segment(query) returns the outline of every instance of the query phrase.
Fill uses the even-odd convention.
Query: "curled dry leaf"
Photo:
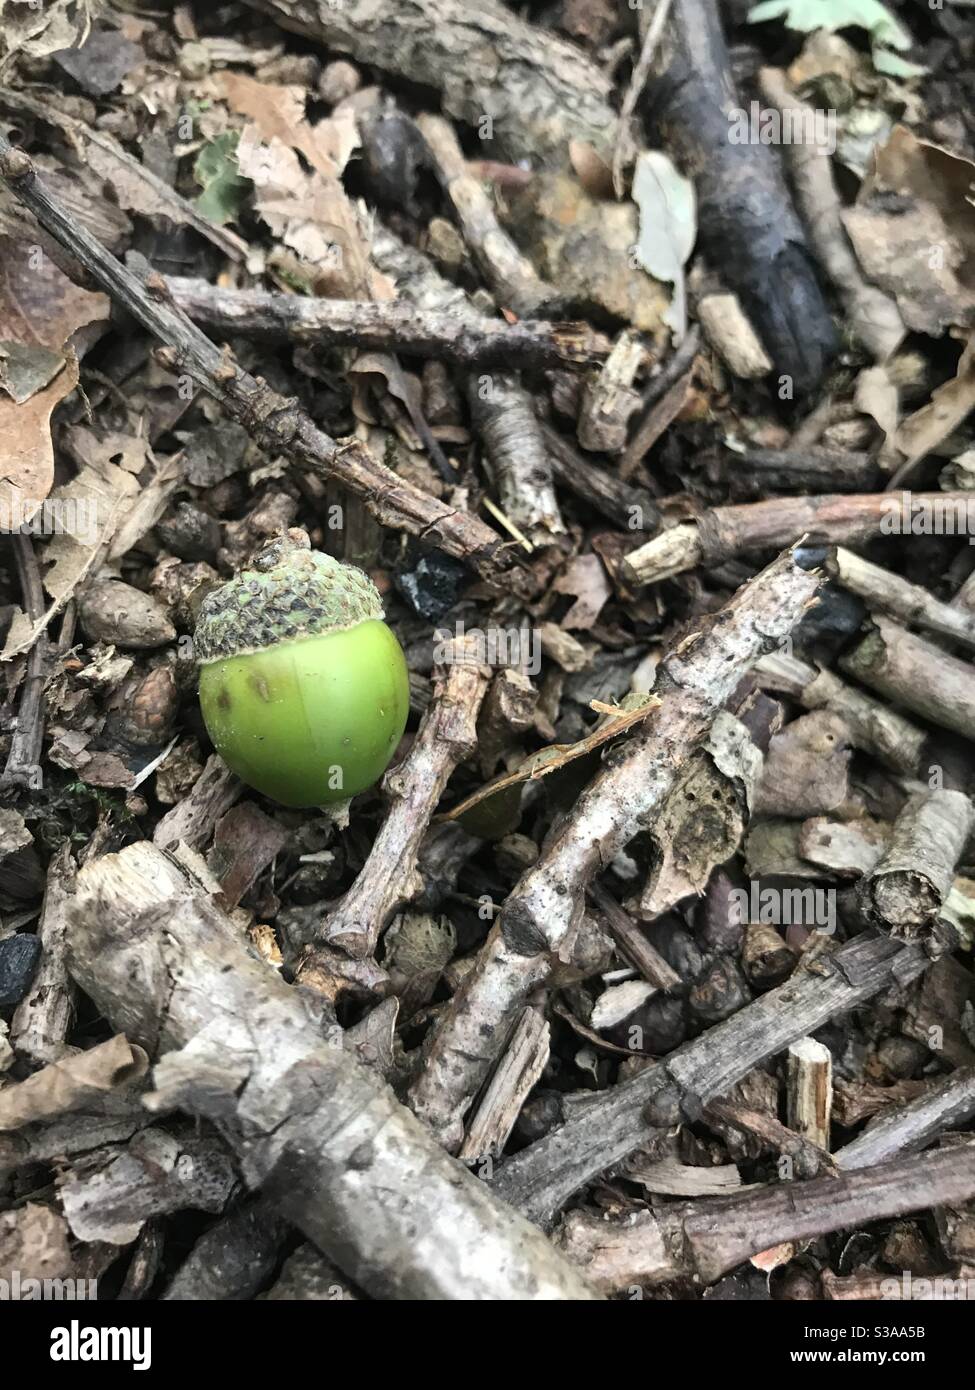
[[[99,1102],[104,1095],[120,1086],[139,1080],[148,1070],[148,1057],[141,1048],[132,1044],[121,1034],[103,1043],[52,1063],[21,1082],[0,1091],[0,1132],[15,1130],[29,1124],[38,1123]]]
[[[896,126],[886,143],[875,151],[872,170],[860,188],[856,204],[842,215],[864,271],[876,284],[895,297],[905,323],[910,329],[939,337],[948,326],[975,323],[975,207],[971,195],[975,164],[919,139],[904,126]]]
[[[4,442],[0,471],[0,523],[5,529],[18,527],[33,518],[49,494],[53,481],[54,458],[50,424],[53,409],[78,385],[78,362],[75,349],[82,353],[86,344],[75,336],[88,325],[98,325],[109,316],[108,296],[85,291],[69,280],[39,248],[0,237],[0,340],[4,341],[9,378],[11,360],[22,370],[33,361],[38,389],[29,392],[30,371],[17,370],[21,390],[0,390],[0,439]],[[52,373],[53,357],[60,357],[62,366]],[[18,355],[17,344],[26,351]]]

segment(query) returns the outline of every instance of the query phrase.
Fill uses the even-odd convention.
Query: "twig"
[[[919,775],[928,738],[927,733],[898,712],[856,688],[848,685],[828,670],[820,670],[791,656],[777,653],[759,659],[754,670],[763,687],[786,694],[809,709],[827,709],[838,715],[848,728],[853,746],[877,758],[888,767],[913,777]]]
[[[827,557],[825,567],[828,573],[873,609],[880,609],[903,623],[920,626],[970,648],[975,648],[975,615],[963,608],[941,602],[926,590],[842,547],[835,547]]]
[[[659,511],[651,495],[645,489],[626,484],[619,475],[592,463],[579,452],[563,434],[543,424],[542,432],[556,479],[622,529],[636,533],[657,532],[660,522]]]
[[[598,909],[598,917],[606,926],[621,952],[652,986],[669,993],[681,986],[681,978],[649,941],[644,933],[616,901],[604,886],[597,881],[589,887],[590,902]]]
[[[470,1121],[458,1157],[467,1162],[488,1157],[497,1157],[503,1150],[525,1101],[542,1074],[549,1058],[550,1027],[542,1012],[536,1007],[527,1005]]]
[[[470,975],[453,999],[428,1052],[426,1065],[411,1089],[411,1103],[447,1146],[457,1147],[462,1137],[462,1119],[528,993],[545,979],[552,961],[565,955],[581,916],[587,884],[651,818],[742,676],[767,644],[785,636],[810,604],[818,586],[818,576],[795,566],[786,553],[733,597],[720,614],[665,657],[658,668],[656,690],[665,698],[661,709],[652,713],[643,732],[613,755],[576,803],[574,811],[509,897]]]
[[[788,1126],[803,1138],[828,1152],[832,1103],[832,1055],[824,1045],[809,1036],[798,1039],[790,1045],[787,1054],[787,1102]]]
[[[217,1121],[250,1189],[261,1188],[282,1213],[372,1297],[408,1299],[586,1299],[593,1296],[585,1282],[529,1223],[494,1198],[489,1188],[448,1157],[384,1084],[338,1045],[328,1045],[303,997],[251,953],[233,922],[201,891],[194,891],[164,855],[143,841],[90,862],[80,873],[68,941],[72,972],[99,1009],[161,1058],[155,1066],[152,1109],[179,1109]]]
[[[217,333],[307,343],[322,348],[341,346],[442,358],[467,368],[494,365],[520,366],[585,365],[608,355],[610,341],[584,323],[555,323],[527,318],[513,324],[484,316],[465,318],[393,300],[372,302],[323,299],[253,290],[228,290],[201,280],[167,276],[166,282],[180,308],[198,324]]]
[[[76,990],[67,969],[65,939],[67,901],[67,880],[73,873],[70,845],[67,841],[52,858],[49,866],[38,932],[42,948],[40,961],[30,989],[16,1009],[11,1026],[11,1036],[19,1053],[34,1064],[45,1064],[55,1061],[63,1052],[75,1011]]]
[[[911,939],[931,929],[952,886],[956,867],[975,822],[975,808],[963,792],[942,789],[920,793],[910,798],[893,825],[890,840],[879,862],[857,885],[859,904],[867,917],[896,936]]]
[[[836,1165],[847,1170],[872,1166],[903,1152],[919,1150],[946,1129],[966,1122],[975,1112],[975,1066],[956,1070],[942,1082],[907,1104],[889,1107],[856,1138],[834,1154]]]
[[[0,173],[14,194],[32,211],[47,231],[73,254],[94,280],[166,346],[161,359],[174,371],[185,373],[216,398],[229,416],[243,425],[260,446],[273,455],[286,454],[297,468],[337,481],[362,500],[381,524],[406,531],[470,564],[483,578],[498,581],[513,561],[494,532],[478,519],[421,491],[378,462],[359,440],[337,442],[319,429],[301,407],[272,391],[265,382],[238,368],[228,354],[222,353],[171,301],[164,278],[151,271],[138,279],[67,213],[38,177],[30,159],[0,135]]]
[[[339,904],[325,916],[319,939],[358,958],[374,953],[381,933],[394,914],[421,891],[423,885],[417,869],[417,854],[445,787],[455,767],[477,749],[477,717],[487,689],[489,672],[478,664],[476,640],[468,636],[450,644],[446,665],[440,671],[434,696],[407,757],[385,775],[382,787],[391,805],[359,876]]]
[[[623,176],[623,165],[628,161],[627,137],[637,105],[649,78],[658,46],[671,9],[671,0],[656,0],[652,15],[643,33],[640,55],[631,75],[621,108],[619,122],[613,149],[612,164],[613,186],[617,199],[621,199],[624,191]]]
[[[730,118],[745,105],[736,91],[716,0],[683,0],[672,8],[653,66],[655,75],[639,105],[648,123],[663,135],[682,167],[694,178],[698,205],[701,248],[742,302],[778,372],[790,378],[797,395],[815,390],[837,345],[835,330],[821,292],[804,230],[790,200],[774,150],[753,140],[737,138]]]
[[[785,1182],[742,1197],[709,1199],[631,1215],[625,1222],[607,1222],[604,1217],[580,1211],[569,1215],[559,1244],[580,1265],[594,1285],[608,1291],[631,1285],[653,1286],[678,1280],[709,1284],[750,1256],[779,1244],[807,1241],[836,1230],[851,1229],[897,1215],[969,1200],[975,1191],[975,1143],[952,1146],[932,1155],[912,1156],[865,1170],[799,1182]]]
[[[724,1095],[754,1067],[833,1018],[891,986],[907,984],[921,974],[931,960],[919,944],[903,944],[887,937],[860,937],[816,964],[816,970],[798,970],[785,982],[640,1074],[596,1096],[586,1096],[574,1104],[566,1125],[509,1160],[495,1179],[496,1189],[505,1199],[540,1223],[549,1223],[569,1197],[597,1175],[619,1163],[635,1149],[647,1143],[655,1130],[696,1118],[711,1100]]]
[[[811,244],[825,272],[837,288],[858,338],[877,360],[886,360],[907,334],[895,300],[865,280],[841,219],[841,203],[833,178],[828,142],[807,138],[784,143],[785,156],[790,164],[797,201],[808,227]],[[775,68],[762,68],[758,80],[763,95],[770,104],[793,121],[793,129],[812,130],[817,112],[792,94],[783,73]]]
[[[468,398],[474,422],[481,433],[499,492],[502,509],[515,532],[543,545],[565,530],[552,484],[552,469],[531,398],[516,375],[497,373],[469,378]],[[371,252],[376,265],[395,280],[399,296],[418,307],[456,314],[459,319],[479,326],[483,318],[463,292],[444,279],[424,254],[408,246],[385,228],[376,228]]]
[[[588,379],[583,390],[576,435],[582,447],[591,452],[619,453],[626,444],[630,418],[640,404],[640,396],[632,385],[646,355],[638,333],[626,328],[620,335],[598,373]]]
[[[965,737],[975,740],[975,667],[946,653],[941,649],[876,613],[872,618],[870,632],[855,648],[840,658],[840,667],[859,681],[884,695],[888,700]]]
[[[47,640],[41,629],[28,654],[15,727],[0,785],[7,786],[37,787],[44,734],[44,689]],[[35,627],[44,610],[43,591],[39,568],[30,536],[18,532],[11,537],[27,617]]]
[[[556,289],[541,280],[534,268],[499,224],[490,200],[478,180],[469,173],[460,145],[450,124],[442,116],[423,114],[417,118],[417,125],[427,144],[436,173],[460,223],[464,238],[480,268],[497,302],[521,317],[531,317],[558,299]]]
[[[790,545],[807,536],[809,545],[818,540],[829,543],[858,543],[885,532],[894,525],[897,502],[889,493],[775,498],[764,501],[709,509],[696,521],[681,523],[628,555],[621,566],[625,581],[636,588],[655,583],[700,565],[714,567],[741,553]],[[914,505],[938,510],[967,504],[968,493],[908,494]]]
[[[771,490],[806,493],[831,492],[863,493],[876,486],[880,478],[880,469],[870,453],[818,447],[790,448],[781,450],[746,447],[723,454],[723,474],[733,489],[767,495]]]

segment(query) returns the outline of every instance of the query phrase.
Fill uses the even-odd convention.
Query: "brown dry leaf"
[[[144,1076],[148,1068],[148,1055],[139,1047],[132,1044],[121,1034],[101,1044],[50,1064],[26,1079],[0,1092],[0,1133],[19,1129],[26,1125],[51,1119],[62,1114],[98,1103],[103,1095]]]
[[[856,205],[844,212],[844,221],[864,271],[877,285],[895,297],[905,323],[911,329],[939,337],[949,325],[967,325],[975,322],[975,204],[972,197],[975,164],[916,138],[906,127],[896,126],[884,146],[875,152],[873,169],[860,187]]]
[[[5,661],[29,649],[39,635],[112,544],[108,555],[116,560],[156,523],[179,479],[179,470],[169,462],[142,490],[131,472],[108,461],[123,452],[112,435],[96,451],[98,442],[85,446],[91,432],[79,426],[71,431],[72,454],[83,462],[79,474],[51,495],[60,504],[59,515],[67,529],[53,533],[38,558],[45,568],[44,585],[53,602],[34,623],[19,611],[12,622],[0,660]],[[90,450],[90,462],[84,461]]]
[[[930,402],[905,420],[896,434],[896,446],[906,457],[905,469],[934,450],[961,425],[965,418],[975,407],[975,336],[967,343],[958,364],[956,375],[933,392]]]
[[[835,810],[847,800],[849,763],[852,755],[847,727],[839,717],[828,711],[820,710],[801,716],[772,738],[766,755],[764,772],[757,789],[753,809],[757,814],[807,818]]]
[[[373,275],[363,223],[338,178],[318,171],[306,175],[294,150],[276,138],[263,144],[256,124],[245,127],[237,147],[238,171],[255,183],[255,206],[273,233],[319,271],[319,281],[332,297],[371,298]]]
[[[612,590],[606,571],[598,555],[588,554],[576,557],[566,568],[552,586],[555,593],[572,595],[577,599],[561,621],[561,628],[568,630],[587,630],[591,629],[604,605],[611,596]]]
[[[110,305],[107,295],[90,293],[76,286],[45,255],[33,266],[36,248],[0,237],[0,340],[46,350],[62,355],[65,364],[44,387],[20,402],[0,391],[0,438],[3,442],[0,469],[0,523],[7,528],[32,519],[48,495],[53,481],[54,458],[50,427],[52,411],[77,385],[79,368],[74,346],[83,351],[87,344],[75,338],[85,326],[99,324],[108,317]]]
[[[359,141],[354,112],[347,107],[312,126],[305,118],[306,91],[298,86],[263,83],[243,74],[226,71],[219,74],[218,81],[231,108],[252,122],[266,143],[277,140],[302,154],[313,168],[326,177],[339,178]]]

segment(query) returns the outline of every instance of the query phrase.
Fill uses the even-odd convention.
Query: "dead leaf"
[[[966,345],[958,364],[956,375],[933,392],[930,402],[905,420],[896,435],[896,446],[907,459],[904,469],[933,451],[960,426],[967,416],[975,407],[975,336]]]
[[[588,554],[576,557],[566,568],[552,586],[556,593],[575,596],[576,601],[561,621],[561,628],[568,630],[589,630],[597,619],[601,610],[611,596],[612,590],[606,571],[598,555]]]
[[[255,184],[255,206],[274,235],[291,247],[302,259],[320,272],[319,280],[331,297],[371,298],[373,274],[363,222],[337,177],[316,171],[308,175],[302,168],[295,150],[276,138],[265,144],[256,125],[246,126],[238,144],[237,157],[239,172]]]
[[[835,810],[847,799],[849,763],[852,755],[848,730],[841,719],[830,711],[820,710],[799,717],[772,738],[766,755],[764,771],[755,795],[754,810],[756,814],[807,818]]]
[[[0,237],[0,340],[49,355],[62,358],[63,365],[44,386],[19,399],[6,392],[0,394],[0,439],[3,451],[0,466],[0,524],[6,529],[19,526],[34,517],[50,491],[53,480],[54,455],[49,424],[54,407],[78,385],[78,362],[73,349],[75,337],[87,325],[100,323],[108,317],[110,305],[107,295],[90,293],[75,285],[45,256],[34,266],[35,248]]]
[[[104,1043],[49,1064],[26,1079],[0,1092],[0,1133],[14,1130],[95,1104],[107,1093],[141,1078],[148,1070],[148,1057],[141,1048],[132,1044],[122,1035],[117,1035]]]
[[[226,71],[219,74],[219,83],[231,108],[251,121],[266,144],[276,140],[302,154],[313,168],[326,177],[336,178],[341,175],[353,151],[360,142],[354,112],[349,108],[344,108],[313,126],[305,118],[306,89],[295,85],[282,86],[261,82],[244,74]]]
[[[842,215],[864,271],[877,285],[895,297],[905,323],[911,329],[939,337],[948,326],[975,323],[975,205],[972,198],[975,165],[934,145],[919,140],[904,126],[896,126],[885,144],[874,152],[873,169],[860,187],[856,205]]]

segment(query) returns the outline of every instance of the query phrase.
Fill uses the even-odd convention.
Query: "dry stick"
[[[852,1229],[886,1218],[969,1200],[975,1193],[975,1144],[957,1144],[936,1153],[908,1157],[867,1169],[803,1182],[785,1182],[742,1197],[710,1199],[630,1214],[624,1222],[607,1222],[603,1216],[579,1211],[569,1215],[559,1244],[581,1266],[594,1285],[607,1291],[634,1284],[648,1286],[685,1280],[708,1285],[759,1251],[781,1244],[808,1241],[837,1230]]]
[[[338,1046],[328,1046],[300,994],[249,952],[236,927],[201,890],[196,892],[163,854],[144,841],[90,862],[80,873],[68,939],[72,972],[99,1009],[156,1056],[154,1110],[179,1110],[212,1119],[233,1151],[248,1187],[261,1189],[293,1223],[372,1297],[389,1299],[586,1299],[593,1296],[583,1278],[565,1263],[544,1236],[447,1155],[383,1082]]]
[[[834,1154],[834,1160],[838,1167],[849,1170],[871,1166],[885,1161],[900,1153],[920,1149],[946,1129],[964,1123],[975,1114],[975,1067],[957,1069],[941,1083],[907,1104],[889,1107],[855,1139]]]
[[[495,1158],[501,1154],[527,1097],[540,1078],[549,1059],[550,1045],[550,1027],[541,1010],[527,1005],[513,1032],[512,1037],[471,1119],[459,1157],[467,1162],[488,1157]]]
[[[67,902],[67,879],[74,876],[69,842],[66,842],[52,858],[49,866],[38,931],[42,949],[40,962],[30,989],[16,1009],[11,1026],[11,1038],[19,1054],[33,1063],[47,1064],[57,1060],[63,1053],[75,1012],[76,990],[67,969],[65,939]]]
[[[596,465],[587,459],[562,434],[546,425],[542,425],[542,433],[557,480],[578,495],[622,529],[634,532],[657,532],[660,522],[659,511],[650,493],[644,489],[629,485],[618,475]]]
[[[736,140],[730,117],[746,105],[737,93],[716,0],[682,0],[672,7],[653,65],[654,77],[639,105],[648,122],[661,134],[684,172],[694,179],[698,205],[699,249],[720,269],[723,281],[737,294],[777,371],[791,377],[798,394],[815,388],[837,346],[835,330],[820,289],[802,224],[795,212],[774,149],[746,140]],[[640,24],[653,23],[645,6]]]
[[[832,1057],[829,1049],[807,1035],[791,1044],[787,1053],[787,1122],[789,1127],[804,1139],[828,1152],[832,1103]]]
[[[807,226],[811,245],[823,269],[837,288],[857,337],[877,360],[886,360],[907,334],[895,301],[864,278],[841,218],[841,203],[833,177],[829,144],[808,138],[785,144],[785,155],[790,166],[796,199]],[[795,123],[793,129],[811,130],[817,116],[813,108],[793,96],[782,71],[764,67],[758,75],[761,91],[767,101]]]
[[[35,787],[43,747],[45,663],[47,644],[46,636],[41,631],[28,653],[16,724],[0,784],[4,787]],[[19,532],[12,537],[14,552],[26,614],[33,625],[37,623],[44,611],[43,591],[39,568],[30,536]]]
[[[634,588],[657,582],[703,564],[712,568],[744,552],[790,545],[807,535],[810,541],[858,543],[887,532],[900,524],[903,509],[895,493],[776,498],[760,502],[712,508],[694,522],[681,523],[628,555],[621,566],[624,580]],[[904,494],[915,504],[939,509],[968,502],[969,493]]]
[[[558,299],[557,291],[539,277],[534,268],[499,224],[490,199],[479,181],[469,173],[464,155],[451,125],[442,116],[423,114],[417,118],[417,125],[427,144],[435,171],[460,223],[463,235],[496,300],[522,318],[535,316],[543,306]]]
[[[650,76],[654,58],[670,11],[672,0],[656,0],[652,15],[643,33],[640,54],[631,76],[620,111],[620,121],[613,148],[612,167],[613,187],[618,200],[623,196],[623,166],[629,158],[627,134],[639,100]]]
[[[419,490],[377,461],[359,440],[337,442],[319,429],[295,400],[287,400],[235,365],[230,355],[222,352],[179,310],[169,296],[164,278],[152,272],[140,280],[68,214],[37,176],[30,159],[0,136],[0,174],[21,202],[31,210],[44,228],[79,261],[97,284],[123,306],[144,327],[166,345],[163,360],[174,371],[186,373],[219,401],[228,415],[239,422],[270,455],[285,454],[298,468],[337,482],[361,499],[381,524],[406,531],[466,562],[484,578],[496,583],[512,564],[497,535],[476,517],[448,505]],[[510,574],[505,583],[517,582]]]
[[[858,903],[868,919],[899,937],[910,939],[932,929],[951,889],[957,865],[975,822],[975,807],[963,792],[941,789],[917,794],[909,799],[893,825],[889,842],[878,864],[857,883]]]
[[[251,4],[285,27],[317,40],[332,52],[348,53],[357,60],[441,92],[444,112],[483,131],[503,158],[566,159],[569,139],[590,140],[607,158],[618,120],[610,105],[612,83],[605,73],[574,45],[524,21],[492,0],[410,0],[409,4],[377,7],[374,0],[343,0],[341,7],[328,0],[250,0]]]
[[[795,1163],[795,1175],[802,1178],[809,1178],[836,1171],[836,1165],[826,1149],[810,1141],[782,1123],[774,1116],[731,1101],[717,1100],[709,1104],[703,1118],[706,1124],[714,1120],[734,1128],[747,1137],[758,1139],[766,1151],[793,1159]]]
[[[798,969],[789,980],[752,1002],[731,1017],[636,1076],[604,1092],[573,1102],[567,1124],[512,1158],[503,1166],[493,1186],[503,1197],[539,1223],[549,1223],[572,1194],[652,1138],[655,1131],[687,1120],[694,1122],[707,1102],[726,1094],[748,1072],[789,1045],[886,988],[905,985],[922,973],[931,960],[919,943],[904,944],[890,938],[861,936],[815,964],[817,971]]]
[[[632,385],[645,357],[645,351],[639,334],[633,329],[623,329],[599,372],[589,377],[583,390],[577,425],[577,437],[582,447],[591,452],[619,453],[624,447],[627,439],[630,417],[641,404],[640,395]]]
[[[871,632],[850,652],[840,658],[841,667],[860,682],[879,692],[888,699],[943,727],[975,740],[975,668],[880,615],[873,614]]]
[[[598,919],[606,926],[620,951],[650,984],[661,991],[672,992],[682,985],[681,977],[651,944],[644,933],[601,883],[595,881],[589,888],[589,898],[598,911]]]
[[[724,452],[724,474],[733,485],[746,486],[764,497],[771,490],[819,493],[823,491],[861,493],[876,485],[880,477],[880,470],[874,458],[866,452],[814,447],[779,450],[747,447]]]
[[[255,290],[224,289],[198,279],[166,276],[166,283],[180,308],[199,325],[219,333],[311,344],[322,349],[341,346],[441,358],[468,368],[490,365],[563,366],[585,365],[608,355],[610,340],[584,323],[555,323],[527,318],[511,325],[500,318],[463,319],[454,314],[424,310],[395,300],[374,302],[329,300]]]
[[[544,981],[553,961],[566,958],[583,911],[588,882],[642,829],[646,827],[737,684],[761,651],[787,635],[812,601],[819,583],[817,575],[796,567],[787,552],[737,593],[716,617],[702,622],[700,630],[666,655],[658,667],[656,689],[664,704],[649,717],[641,733],[612,753],[530,871],[516,885],[468,977],[453,998],[410,1093],[411,1104],[449,1148],[461,1142],[463,1116],[503,1044],[528,993]]]
[[[876,758],[893,770],[915,777],[920,775],[928,734],[896,711],[856,688],[848,685],[829,671],[822,670],[791,656],[775,653],[758,660],[754,672],[764,688],[787,694],[808,709],[827,709],[840,716],[846,724],[854,746]]]
[[[434,696],[407,757],[384,776],[383,788],[391,807],[355,882],[337,906],[326,915],[318,938],[358,959],[373,955],[382,931],[396,912],[423,890],[423,882],[417,870],[417,856],[431,817],[456,766],[477,751],[477,717],[489,683],[489,669],[478,664],[476,638],[468,636],[451,643],[444,666],[438,673]],[[299,970],[299,978],[314,969],[314,946]]]
[[[836,547],[827,556],[825,567],[828,573],[872,608],[882,610],[905,624],[918,625],[970,648],[975,648],[975,615],[965,609],[941,602],[922,586],[916,585],[842,547]]]
[[[470,378],[468,396],[473,419],[483,438],[506,516],[523,532],[542,543],[564,530],[552,484],[552,470],[531,397],[515,376],[500,373]],[[371,252],[377,267],[395,280],[399,296],[417,307],[456,314],[458,320],[479,326],[485,317],[472,306],[466,294],[441,276],[426,256],[405,244],[385,228],[376,228]]]

